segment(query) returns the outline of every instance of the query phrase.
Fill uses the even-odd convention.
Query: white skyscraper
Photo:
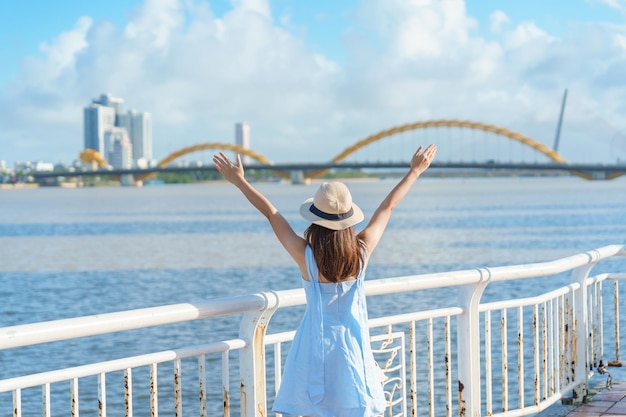
[[[152,160],[152,142],[151,119],[151,114],[147,112],[138,112],[135,110],[130,110],[129,112],[119,117],[119,126],[125,127],[128,133],[133,149],[133,158],[135,161],[142,159],[148,161]]]
[[[113,142],[119,133],[114,128],[125,128],[125,133],[133,151],[131,159],[136,162],[140,160],[146,165],[152,158],[152,141],[151,118],[150,113],[132,110],[127,113],[123,113],[124,99],[115,97],[109,94],[103,94],[93,99],[91,104],[84,108],[84,148],[98,151],[105,159],[109,158]],[[113,136],[109,135],[109,140],[105,140],[105,135],[109,131]]]
[[[108,150],[104,138],[105,132],[115,126],[115,112],[114,108],[92,103],[88,106],[84,108],[84,149],[92,149],[98,152],[105,158]]]
[[[112,107],[115,111],[115,114],[118,116],[123,113],[123,109],[124,99],[120,98],[114,97],[110,94],[101,94],[100,97],[93,99],[91,103],[97,104],[108,107]],[[116,125],[119,125],[119,121],[116,117]]]
[[[107,155],[108,161],[112,167],[120,169],[128,169],[132,167],[132,146],[125,128],[118,127],[114,127],[105,134],[105,141],[110,143],[110,148]]]
[[[244,148],[245,149],[250,149],[250,128],[247,123],[243,122],[235,123],[235,144]],[[243,156],[242,160],[245,165],[248,165],[250,158],[247,156]]]

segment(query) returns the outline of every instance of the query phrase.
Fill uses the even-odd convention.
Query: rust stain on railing
[[[410,392],[411,408],[410,406],[411,417],[417,417],[417,405],[416,370],[415,331],[415,322],[411,320],[411,324],[409,326],[409,356],[410,378]]]
[[[576,360],[573,358],[577,358],[577,330],[576,330],[578,326],[577,320],[573,319],[572,344],[572,349],[571,358],[572,356],[571,365],[571,377],[572,381],[576,381]]]
[[[546,303],[544,302],[541,306],[541,347],[542,359],[541,364],[543,384],[543,396],[541,397],[542,401],[546,400],[548,396],[548,390],[549,386],[548,381],[548,368],[547,357],[548,353],[547,336],[547,314]]]
[[[78,385],[76,379],[72,379],[70,387],[70,393],[71,411],[70,413],[71,417],[73,417],[77,416],[78,412],[78,404],[77,395],[78,395],[77,391]]]
[[[459,417],[465,417],[466,415],[466,409],[465,402],[463,399],[463,394],[464,386],[463,384],[459,379],[458,384],[458,405]]]
[[[445,356],[444,354],[445,368],[446,392],[450,393],[452,389],[451,384],[451,367],[450,358],[451,354],[450,349],[450,319],[449,315],[446,319],[444,326],[444,334]],[[446,403],[446,416],[452,416],[452,405],[448,402],[452,400],[447,394]]]
[[[564,297],[562,296],[558,303],[558,312],[560,320],[559,333],[559,341],[561,348],[559,354],[559,368],[561,371],[559,385],[563,387],[566,377],[566,356],[567,338],[565,335],[567,331],[567,325],[565,321],[564,301]]]
[[[247,396],[245,390],[245,384],[242,382],[240,385],[240,395],[241,409],[242,411],[247,409]]]
[[[157,380],[158,376],[157,371],[157,364],[153,363],[150,367],[150,413],[151,417],[158,417],[158,397]]]
[[[508,327],[507,314],[507,310],[502,308],[501,315],[501,349],[502,371],[501,383],[502,387],[502,412],[508,412],[508,352],[507,331]]]
[[[230,400],[227,388],[223,388],[223,417],[229,417],[230,415]]]
[[[614,322],[615,344],[615,361],[609,361],[608,366],[614,366],[621,367],[622,365],[619,358],[619,354],[620,344],[619,340],[620,336],[619,324],[620,326],[619,316],[620,312],[619,307],[619,289],[618,280],[615,280],[613,284],[614,290],[613,298],[614,306]]]
[[[175,367],[174,378],[174,397],[175,417],[182,417],[182,413],[181,382],[180,366],[180,362],[178,359],[175,364],[179,365]]]
[[[124,374],[124,392],[126,416],[131,416],[132,414],[132,385],[130,380],[132,374],[130,369],[127,369]]]
[[[199,355],[198,358],[198,373],[199,383],[198,390],[199,388],[198,397],[200,408],[200,417],[207,417],[206,394],[206,376],[205,363],[206,359],[205,355]]]
[[[532,323],[533,333],[533,350],[534,372],[533,382],[534,386],[534,403],[537,407],[540,403],[540,384],[539,367],[538,360],[539,356],[538,345],[538,331],[539,333],[538,324],[538,306],[535,304],[533,307],[533,319]]]
[[[572,351],[572,342],[570,334],[570,325],[572,318],[570,310],[570,299],[569,294],[565,299],[565,353],[565,361],[566,363],[563,368],[566,372],[565,379],[566,384],[568,384],[573,380],[571,371]],[[570,372],[567,372],[567,365],[568,361],[570,364]]]

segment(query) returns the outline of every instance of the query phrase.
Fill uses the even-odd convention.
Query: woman
[[[296,234],[286,220],[270,202],[246,181],[240,155],[234,164],[222,151],[213,158],[216,168],[230,182],[239,188],[244,195],[268,220],[276,236],[300,269],[307,300],[307,308],[288,354],[281,386],[273,406],[274,412],[313,417],[370,417],[382,414],[386,405],[380,377],[370,348],[366,303],[363,287],[363,281],[368,259],[376,248],[389,220],[392,211],[408,192],[414,182],[430,165],[436,154],[436,145],[430,145],[422,152],[421,145],[412,157],[409,170],[381,203],[364,229],[356,235],[353,226],[365,219],[362,211],[352,200],[349,189],[341,182],[323,183],[313,198],[306,200],[300,207],[300,214],[311,223],[302,237]]]

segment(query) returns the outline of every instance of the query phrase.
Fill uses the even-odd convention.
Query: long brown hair
[[[353,226],[342,230],[332,230],[312,223],[304,232],[305,239],[311,248],[318,268],[321,275],[331,282],[339,282],[352,277],[356,277],[365,261],[365,243],[356,237]]]

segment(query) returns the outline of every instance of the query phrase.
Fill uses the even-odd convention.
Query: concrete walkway
[[[608,374],[601,375],[596,373],[590,381],[589,398],[588,402],[584,404],[573,405],[555,404],[543,412],[535,415],[535,417],[580,417],[619,416],[626,417],[626,368],[606,368],[612,377],[612,383],[609,388]]]
[[[626,416],[626,383],[621,382],[617,383],[614,382],[611,390],[606,389],[592,396],[589,402],[579,406],[565,415],[568,417],[580,417],[603,416]]]

